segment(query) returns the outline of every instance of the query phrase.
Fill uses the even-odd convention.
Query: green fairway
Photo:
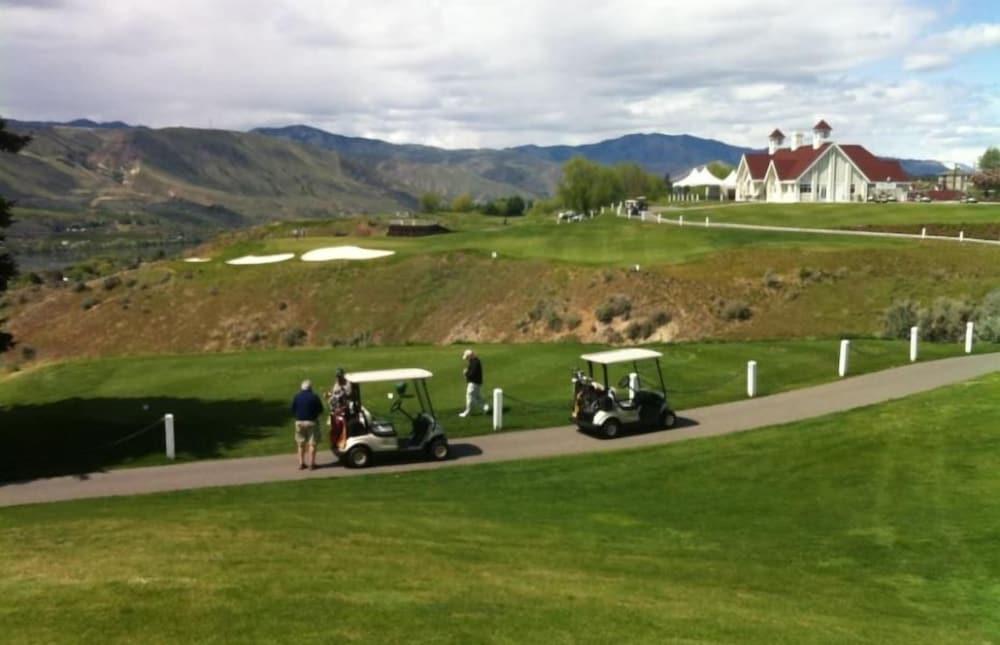
[[[816,228],[845,228],[869,226],[910,227],[925,225],[952,225],[967,224],[973,227],[982,227],[988,225],[1000,225],[1000,204],[913,203],[815,204],[718,204],[702,203],[706,208],[686,214],[686,218],[696,222],[707,216],[720,222]],[[663,214],[675,219],[676,215],[668,210]]]
[[[79,642],[112,643],[240,642],[645,643],[649,642],[983,644],[1000,640],[1000,548],[1000,374],[919,396],[778,428],[629,452],[359,478],[327,480],[0,509],[0,610],[4,640],[18,643]]]
[[[912,242],[871,238],[818,237],[814,235],[714,229],[641,226],[638,222],[607,215],[572,224],[556,224],[553,219],[526,218],[515,225],[502,226],[495,218],[486,218],[489,227],[483,225],[484,216],[468,215],[468,224],[453,233],[419,238],[382,237],[322,236],[298,238],[279,237],[243,242],[226,247],[221,257],[228,259],[247,254],[302,253],[316,248],[349,244],[396,251],[398,257],[460,251],[473,252],[488,255],[494,251],[504,259],[544,259],[575,264],[620,266],[680,263],[729,249],[746,248],[804,249],[818,251],[842,248],[877,248],[898,247]],[[220,267],[231,271],[236,267]]]
[[[411,346],[358,349],[295,350],[72,361],[0,379],[0,480],[79,472],[108,466],[165,464],[161,427],[121,443],[116,443],[169,412],[176,416],[179,460],[276,454],[293,449],[289,403],[303,378],[313,378],[319,393],[329,388],[337,365],[355,371],[405,366],[425,367],[436,373],[430,387],[438,415],[450,436],[458,437],[491,432],[489,417],[457,418],[464,404],[462,346]],[[763,395],[836,379],[838,340],[808,340],[747,343],[696,343],[653,346],[664,352],[663,367],[672,405],[678,410],[745,397],[746,361],[759,361],[759,393]],[[559,343],[477,346],[485,367],[487,397],[494,387],[503,387],[506,396],[505,429],[511,430],[568,424],[572,369],[580,364],[578,356],[599,346]],[[859,374],[906,363],[908,349],[904,341],[855,340],[850,373]],[[365,388],[365,403],[376,412],[386,412],[389,385]],[[922,359],[960,355],[960,345],[923,343]],[[997,351],[995,345],[979,344],[975,351]],[[626,373],[624,368],[610,375],[614,382]]]

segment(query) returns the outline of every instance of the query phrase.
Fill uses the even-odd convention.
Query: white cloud
[[[816,6],[796,0],[760,0],[750,9],[743,0],[677,3],[666,0],[581,3],[571,10],[558,0],[523,2],[440,0],[385,0],[375,3],[346,0],[134,0],[47,0],[42,11],[21,0],[6,2],[0,33],[0,56],[17,64],[0,66],[0,112],[18,118],[95,118],[124,120],[158,126],[177,124],[237,128],[304,122],[336,132],[453,147],[585,142],[635,131],[684,132],[757,146],[773,127],[808,128],[818,116],[829,119],[837,131],[889,154],[916,154],[933,143],[943,120],[985,126],[998,120],[996,102],[973,87],[953,86],[945,97],[940,86],[868,79],[859,70],[904,58],[936,16],[907,0],[843,0],[817,20]],[[991,42],[989,29],[957,39]],[[952,53],[956,47],[945,34],[935,46]]]
[[[905,56],[903,66],[906,71],[927,71],[945,68],[953,64],[957,58],[979,50],[1000,46],[1000,23],[982,23],[955,29],[932,35],[923,43],[918,52]]]

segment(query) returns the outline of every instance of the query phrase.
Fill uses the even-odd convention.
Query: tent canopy
[[[691,170],[688,175],[673,184],[674,188],[675,187],[723,186],[723,181],[711,173],[705,165]]]

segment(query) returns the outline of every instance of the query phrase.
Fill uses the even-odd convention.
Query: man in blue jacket
[[[299,469],[306,469],[305,454],[307,448],[309,455],[309,466],[311,470],[316,468],[316,446],[319,440],[320,430],[318,420],[323,411],[323,405],[320,399],[312,390],[311,380],[306,380],[302,382],[300,390],[292,401],[291,409],[295,419],[295,440],[297,444]]]

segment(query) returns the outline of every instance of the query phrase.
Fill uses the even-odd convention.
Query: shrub
[[[296,347],[304,344],[308,336],[307,332],[300,328],[292,328],[285,331],[282,337],[283,343],[288,347]]]
[[[764,273],[763,282],[765,287],[771,289],[779,289],[784,285],[780,275],[776,273],[773,269],[769,269]]]
[[[124,283],[127,288],[134,288],[137,284],[138,283],[137,279],[133,278],[129,278]]]
[[[116,276],[109,276],[104,279],[102,283],[104,290],[109,291],[114,289],[122,284],[122,280]]]
[[[371,344],[373,337],[371,330],[365,330],[355,334],[349,341],[349,345],[352,347],[365,347]]]
[[[932,341],[956,341],[964,337],[966,323],[973,318],[975,311],[974,305],[967,300],[962,300],[942,297],[936,299],[930,307],[920,310],[919,323],[922,338]]]
[[[549,331],[558,332],[562,330],[563,325],[563,321],[559,314],[553,310],[549,310],[546,321],[546,325]]]
[[[714,303],[715,312],[717,316],[726,321],[743,321],[752,318],[752,311],[747,303],[741,300],[730,300],[722,298],[717,298]]]
[[[618,332],[612,329],[608,329],[606,332],[606,339],[609,344],[620,344],[624,341],[624,337]]]
[[[81,303],[81,308],[84,310],[88,310],[99,304],[99,300],[93,297],[84,299]]]
[[[984,299],[980,305],[977,317],[977,325],[976,332],[978,337],[986,341],[996,342],[1000,342],[1000,289],[993,289]]]
[[[643,322],[633,321],[626,327],[626,336],[632,341],[643,340],[652,335],[655,329],[651,320],[648,320]]]
[[[605,324],[612,322],[615,318],[620,317],[627,319],[631,312],[632,305],[631,301],[627,296],[621,295],[614,295],[598,307],[595,311],[595,317],[601,322]]]
[[[883,317],[883,336],[887,338],[900,338],[904,339],[909,337],[911,327],[918,324],[919,316],[919,311],[916,303],[909,300],[903,300],[895,303],[887,309]]]
[[[566,325],[567,329],[572,330],[578,328],[581,323],[581,318],[577,314],[571,313],[566,316],[564,321]]]
[[[35,348],[26,345],[21,347],[21,356],[23,360],[28,361],[34,360],[37,356],[37,352]]]
[[[40,285],[44,283],[44,280],[41,276],[34,272],[28,272],[25,276],[25,280],[28,284],[35,285]]]
[[[672,316],[667,310],[658,310],[650,319],[653,325],[657,328],[667,325],[672,321]]]
[[[288,306],[286,302],[279,302],[278,305],[278,311],[282,311],[286,310]]]

